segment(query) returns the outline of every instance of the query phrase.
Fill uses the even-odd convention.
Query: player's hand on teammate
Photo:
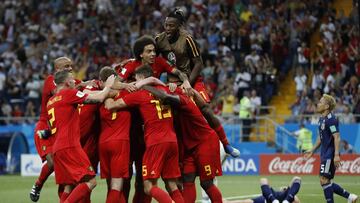
[[[181,87],[186,93],[187,94],[189,95],[192,88],[189,82],[190,81],[185,80],[187,81],[184,81],[181,86]]]
[[[335,155],[334,158],[334,163],[337,169],[338,168],[343,164],[341,164],[341,160],[339,155]]]
[[[111,88],[113,85],[115,81],[115,75],[112,75],[108,77],[105,83],[105,87]]]
[[[131,82],[133,83],[125,83],[124,86],[125,84],[125,89],[130,92],[133,92],[137,90],[138,89],[135,84],[135,82]]]
[[[175,91],[177,87],[178,86],[174,83],[168,83],[169,88],[170,92],[175,92]]]
[[[51,134],[52,133],[48,130],[39,130],[36,132],[40,139],[47,139]]]
[[[129,58],[131,59],[126,59],[118,63],[115,63],[110,66],[117,71],[123,67],[128,63],[136,60],[133,58]]]

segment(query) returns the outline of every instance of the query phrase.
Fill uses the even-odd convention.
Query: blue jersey
[[[338,121],[334,114],[330,113],[325,117],[321,117],[318,124],[319,126],[319,134],[321,142],[321,160],[329,159],[333,159],[335,151],[334,140],[333,134],[338,133],[339,131]]]

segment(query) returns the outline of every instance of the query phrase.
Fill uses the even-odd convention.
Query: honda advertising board
[[[226,159],[222,165],[223,174],[228,175],[258,175],[260,170],[259,160],[259,156],[257,155],[242,155],[238,158],[230,158]]]

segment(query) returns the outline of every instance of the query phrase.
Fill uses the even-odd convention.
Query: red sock
[[[53,171],[54,170],[50,170],[48,166],[48,164],[44,164],[42,167],[40,174],[36,182],[34,183],[38,186],[42,187],[45,182],[49,176]]]
[[[111,189],[108,193],[106,201],[106,203],[116,203],[120,202],[121,191],[120,193],[120,191]]]
[[[61,203],[65,202],[68,197],[70,194],[65,192],[62,192],[62,194],[60,198],[60,203]]]
[[[183,182],[183,190],[182,195],[185,203],[194,203],[196,200],[196,188],[194,183],[185,182],[184,184]]]
[[[210,186],[206,191],[206,192],[208,195],[212,203],[222,203],[222,196],[220,190],[214,185]]]
[[[91,192],[81,200],[80,201],[79,203],[91,203]]]
[[[132,203],[151,203],[152,197],[148,195],[145,194],[144,189],[142,186],[138,186],[137,184],[135,191],[135,194],[134,194]]]
[[[184,200],[182,195],[178,189],[174,191],[173,191],[170,196],[171,196],[172,200],[174,200],[175,203],[184,203]]]
[[[213,130],[217,131],[216,132],[219,138],[219,139],[224,146],[228,145],[229,143],[228,139],[227,138],[223,128],[221,124]]]
[[[150,190],[150,196],[152,197],[160,203],[172,203],[172,200],[168,193],[164,191],[158,187],[157,186],[153,186]]]
[[[65,202],[66,203],[73,203],[78,202],[85,197],[90,194],[91,190],[90,189],[87,185],[86,183],[82,183],[77,186],[76,186],[69,196]]]

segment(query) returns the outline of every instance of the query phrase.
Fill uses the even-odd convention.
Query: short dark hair
[[[68,77],[70,73],[68,70],[63,70],[56,72],[54,76],[54,81],[56,85],[59,85],[64,83]]]
[[[156,46],[155,40],[150,36],[146,35],[141,37],[136,40],[133,46],[133,53],[136,59],[137,60],[141,60],[141,56],[139,56],[143,53],[145,46],[149,45],[153,44],[152,45]]]
[[[101,81],[105,82],[109,76],[113,75],[117,76],[117,72],[112,68],[108,66],[106,66],[102,68],[99,73],[99,77]]]
[[[185,15],[183,10],[179,8],[175,8],[174,10],[169,13],[167,17],[169,17],[176,18],[181,25],[185,24],[186,20]]]
[[[146,64],[145,64],[141,66],[136,69],[135,74],[145,76],[143,77],[147,78],[153,75],[153,71],[150,65]]]

